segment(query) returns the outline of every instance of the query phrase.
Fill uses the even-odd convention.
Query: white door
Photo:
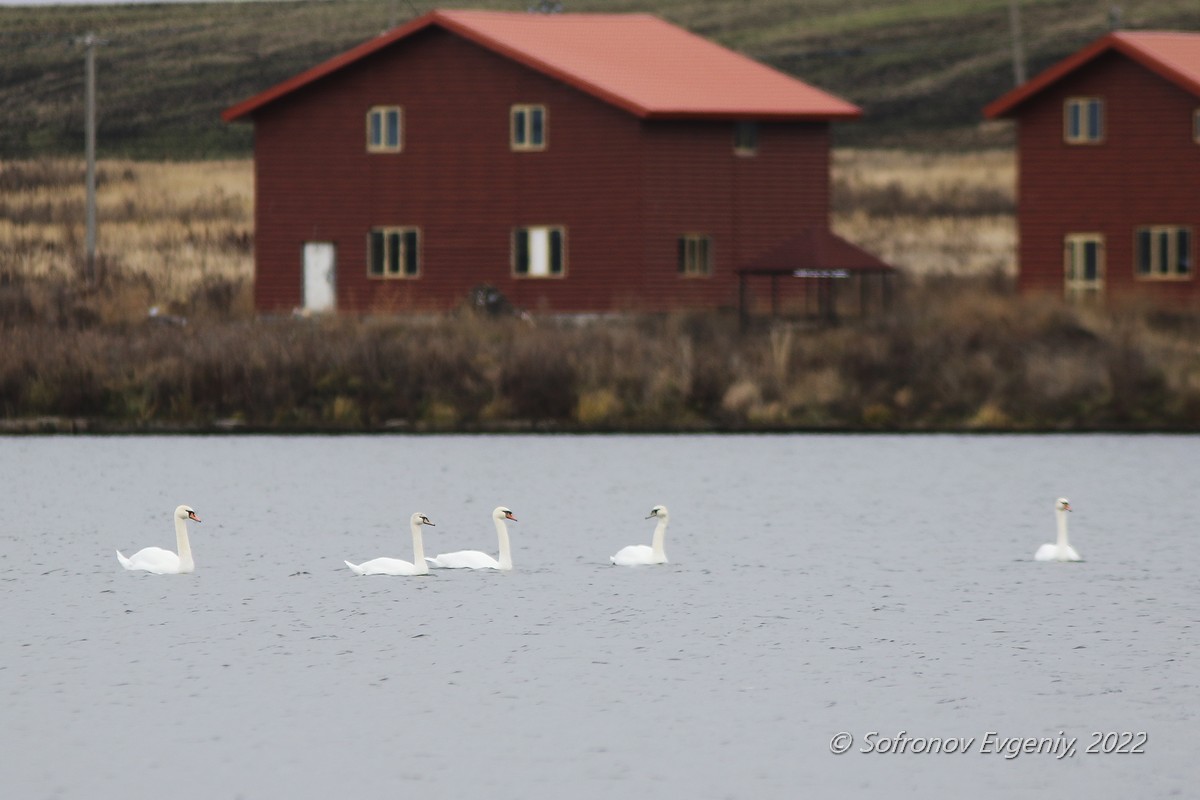
[[[303,295],[304,310],[311,312],[333,311],[335,305],[335,273],[336,261],[334,244],[326,242],[309,242],[304,244],[303,257],[303,270],[304,274]]]

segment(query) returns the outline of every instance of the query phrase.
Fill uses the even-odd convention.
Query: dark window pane
[[[1079,138],[1080,132],[1080,104],[1075,101],[1068,102],[1068,138],[1073,139]]]
[[[1169,270],[1170,234],[1166,231],[1159,231],[1155,238],[1155,256],[1159,274],[1166,274]]]
[[[405,274],[412,276],[417,275],[419,270],[418,255],[418,236],[416,230],[411,230],[404,233],[404,262]]]
[[[387,273],[392,275],[399,274],[400,240],[400,234],[394,231],[387,234],[387,256],[386,265]]]
[[[381,115],[376,111],[372,111],[369,116],[369,146],[378,146],[382,140],[381,125]]]
[[[1191,270],[1191,258],[1190,231],[1186,229],[1180,229],[1177,233],[1178,269],[1180,274],[1190,274]]]
[[[1137,232],[1137,270],[1139,274],[1149,274],[1151,267],[1152,256],[1151,253],[1151,235],[1148,229],[1139,229]]]
[[[516,110],[513,114],[513,129],[512,133],[514,145],[524,145],[526,142],[526,114],[524,110]]]
[[[563,231],[556,229],[552,229],[549,234],[550,258],[550,270],[551,274],[561,274],[563,270]]]
[[[369,271],[371,275],[382,276],[384,271],[384,234],[379,231],[372,231],[369,236]]]
[[[530,110],[530,123],[531,131],[529,139],[530,143],[534,145],[540,145],[544,144],[544,111],[540,108],[534,108]]]
[[[1089,115],[1088,126],[1089,139],[1098,140],[1103,137],[1103,103],[1099,100],[1093,100],[1088,102],[1088,111]]]
[[[517,229],[514,234],[514,254],[515,262],[514,266],[517,274],[527,274],[529,265],[528,238],[528,231],[524,229]]]
[[[735,147],[739,150],[753,151],[757,149],[757,124],[753,122],[738,122],[736,125],[735,138]]]
[[[1089,282],[1095,282],[1098,278],[1098,266],[1099,252],[1098,243],[1093,241],[1084,242],[1084,279]]]
[[[386,145],[390,147],[399,147],[399,128],[400,116],[398,110],[393,109],[387,112],[387,128]]]

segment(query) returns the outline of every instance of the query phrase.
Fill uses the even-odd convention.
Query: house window
[[[1066,142],[1072,144],[1093,144],[1101,142],[1104,136],[1104,107],[1103,100],[1099,98],[1069,98],[1064,104],[1064,137]]]
[[[1200,109],[1193,112],[1193,140],[1198,144],[1200,144]]]
[[[402,109],[397,106],[376,106],[369,110],[367,116],[367,152],[378,152],[389,153],[400,152],[402,148]]]
[[[513,257],[513,272],[518,277],[542,278],[547,277],[560,277],[564,275],[566,254],[565,243],[566,236],[564,227],[546,226],[534,226],[515,229],[513,233],[512,249]]]
[[[541,105],[514,105],[511,109],[511,148],[515,151],[539,151],[546,149],[547,133],[547,116],[545,107]]]
[[[758,124],[750,121],[740,121],[735,123],[734,136],[734,152],[738,155],[748,156],[756,154],[758,147]]]
[[[677,267],[680,274],[687,277],[706,277],[712,275],[712,265],[713,249],[711,236],[698,234],[687,234],[679,238]]]
[[[1067,234],[1064,240],[1065,295],[1068,300],[1084,300],[1097,297],[1104,291],[1105,257],[1104,238],[1101,234],[1087,233]]]
[[[1135,273],[1139,278],[1154,279],[1191,279],[1192,273],[1191,228],[1176,226],[1146,226],[1135,229]]]
[[[368,239],[368,276],[375,278],[417,278],[420,273],[420,238],[418,229],[409,227],[395,227],[393,228],[375,228],[370,231]]]

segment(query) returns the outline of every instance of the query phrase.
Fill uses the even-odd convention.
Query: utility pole
[[[88,285],[95,284],[96,214],[96,150],[95,51],[96,45],[100,43],[94,34],[89,33],[82,41],[86,48],[85,63],[85,141],[86,163],[86,243],[85,280]]]
[[[1023,50],[1019,6],[1019,0],[1009,0],[1009,11],[1012,45],[1013,65],[1015,85],[1020,86],[1026,81],[1026,75]]]

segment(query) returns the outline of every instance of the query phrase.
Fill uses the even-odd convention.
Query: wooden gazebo
[[[745,324],[751,311],[750,280],[765,278],[769,280],[770,314],[774,317],[779,315],[781,287],[791,296],[803,296],[807,315],[813,316],[812,301],[815,297],[815,316],[825,320],[835,320],[838,316],[838,294],[843,281],[857,289],[857,305],[860,316],[866,314],[872,293],[877,295],[880,308],[885,310],[890,304],[891,280],[897,269],[824,227],[808,227],[745,266],[737,268],[739,317]],[[786,281],[803,281],[803,289],[799,292],[789,288]]]

